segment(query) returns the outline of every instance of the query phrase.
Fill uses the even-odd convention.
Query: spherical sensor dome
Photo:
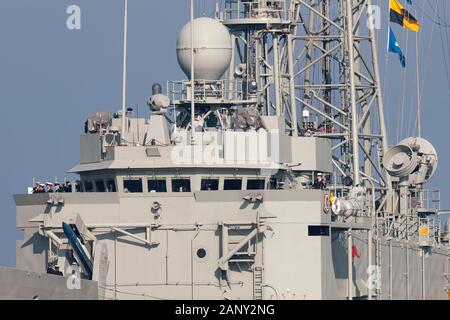
[[[232,46],[230,33],[227,28],[218,21],[210,18],[202,17],[194,20],[194,73],[195,79],[202,80],[219,80],[230,65],[232,54]],[[182,29],[179,35],[177,43],[177,57],[179,65],[189,79],[191,76],[191,24],[189,21]]]

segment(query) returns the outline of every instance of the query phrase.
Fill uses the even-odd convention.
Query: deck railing
[[[271,19],[290,20],[293,15],[292,14],[293,9],[290,6],[291,1],[285,0],[274,0],[270,1],[264,0],[226,0],[222,8],[221,12],[223,12],[223,19],[226,20],[255,19]]]
[[[245,87],[242,79],[232,80],[224,80],[196,80],[194,88],[194,99],[196,103],[204,103],[219,102],[224,103],[229,102],[231,103],[244,100]],[[172,101],[191,101],[191,94],[192,86],[190,80],[182,80],[178,81],[168,81],[168,95]]]

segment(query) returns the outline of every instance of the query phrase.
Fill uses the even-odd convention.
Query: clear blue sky
[[[0,265],[15,266],[15,241],[20,235],[15,229],[15,210],[12,194],[24,193],[34,177],[42,181],[53,180],[56,175],[62,180],[66,171],[79,161],[79,136],[82,132],[85,119],[89,113],[98,109],[118,110],[121,104],[122,14],[122,0],[0,0],[0,97],[1,115],[0,136],[2,143],[0,158]],[[182,78],[183,74],[178,67],[175,54],[176,37],[180,29],[189,18],[188,0],[130,0],[128,105],[139,105],[141,111],[146,111],[146,103],[153,83]],[[450,160],[449,140],[450,98],[444,70],[444,57],[441,50],[439,31],[435,29],[431,46],[428,52],[431,29],[430,21],[422,17],[421,46],[421,73],[425,86],[423,92],[423,136],[433,142],[440,154],[440,166],[431,186],[441,187],[443,207],[450,208],[450,172],[448,164]],[[389,63],[385,63],[387,0],[379,0],[383,5],[383,29],[379,31],[380,62],[383,79],[388,79],[386,111],[391,143],[396,142],[398,129],[400,125],[399,114],[402,104],[400,92],[403,86],[401,70],[396,56],[390,56]],[[402,135],[407,136],[412,127],[409,123],[415,114],[414,41],[410,41],[407,57],[408,61],[404,123]],[[66,8],[72,4],[80,5],[82,12],[82,31],[69,31],[66,27]],[[402,46],[407,36],[399,28],[395,28]],[[385,76],[384,69],[390,70]]]

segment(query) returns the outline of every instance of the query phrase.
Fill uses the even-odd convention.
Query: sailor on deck
[[[45,193],[45,184],[44,184],[40,182],[36,182],[36,185],[33,190],[33,194],[38,193]]]
[[[52,193],[54,192],[52,188],[53,188],[53,183],[49,182],[47,182],[46,185],[47,187],[46,192],[48,193]]]
[[[62,188],[61,184],[56,182],[54,185],[54,191],[55,193],[59,193],[63,192],[63,188]]]
[[[325,180],[322,173],[319,172],[317,175],[315,180],[312,186],[313,189],[317,189],[324,190],[327,188]]]

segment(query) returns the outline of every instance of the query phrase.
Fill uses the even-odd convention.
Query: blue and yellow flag
[[[413,16],[396,0],[390,0],[390,21],[398,24],[407,29],[417,32],[419,31],[420,27],[419,23],[414,16]]]
[[[389,28],[388,43],[388,52],[391,52],[396,54],[399,55],[400,62],[403,68],[405,68],[406,64],[406,59],[399,45],[393,32],[391,28]]]

